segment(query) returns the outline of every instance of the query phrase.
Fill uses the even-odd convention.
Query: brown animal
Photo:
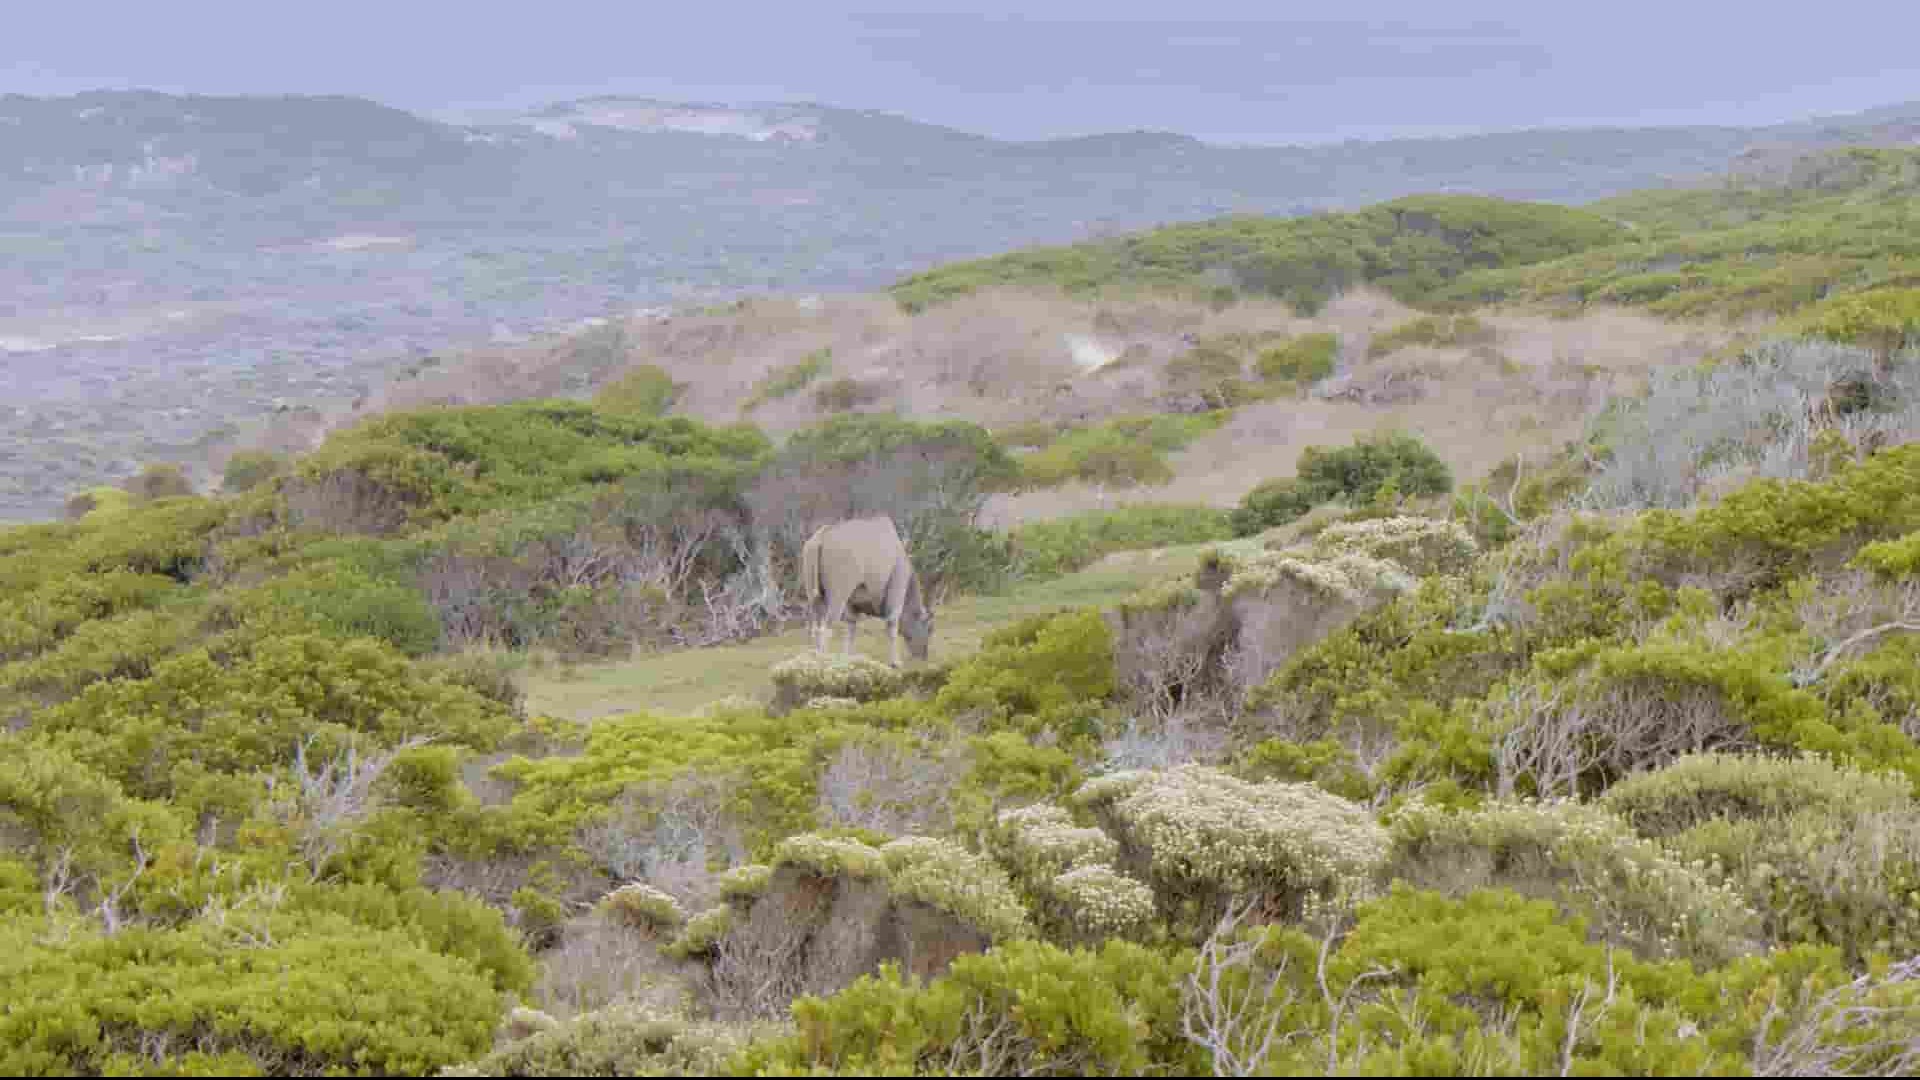
[[[934,616],[928,607],[902,541],[891,518],[882,516],[847,520],[819,528],[803,547],[801,558],[801,584],[807,598],[816,647],[825,652],[832,622],[843,619],[847,625],[846,652],[851,654],[857,617],[862,614],[887,620],[892,664],[899,666],[899,643],[903,634],[913,660],[927,660]]]

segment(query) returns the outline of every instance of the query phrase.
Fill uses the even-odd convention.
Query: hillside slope
[[[1720,171],[1729,157],[1754,144],[1800,146],[1837,139],[1910,141],[1901,113],[1813,121],[1793,128],[1552,131],[1310,147],[1230,148],[1152,132],[1010,144],[876,112],[794,104],[747,108],[598,98],[452,125],[351,98],[222,98],[100,91],[69,98],[0,97],[7,153],[0,175],[0,357],[17,392],[0,411],[0,444],[23,447],[21,456],[0,455],[0,518],[47,517],[70,490],[132,473],[143,459],[196,452],[204,436],[271,417],[282,399],[323,409],[348,403],[388,373],[439,351],[512,341],[639,309],[771,291],[873,289],[946,261],[1184,221],[1349,209],[1420,192],[1474,192],[1523,199],[1581,201]]]

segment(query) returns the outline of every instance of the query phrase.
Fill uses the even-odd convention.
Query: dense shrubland
[[[1920,449],[1904,299],[1889,293],[1809,309],[1804,339],[1760,343],[1614,404],[1577,442],[1462,478],[1411,433],[1316,448],[1233,510],[1147,505],[984,532],[977,519],[989,494],[1069,477],[1135,483],[1224,409],[1055,432],[847,414],[784,439],[672,416],[672,382],[639,375],[595,401],[392,413],[338,434],[305,458],[240,460],[220,499],[178,490],[162,474],[0,537],[0,1065],[20,1074],[162,1072],[1144,1074],[1914,1074],[1920,1056]],[[599,657],[738,641],[790,623],[792,559],[815,523],[860,512],[894,516],[934,594],[1019,588],[1133,547],[1208,544],[1196,570],[1111,607],[1048,611],[998,627],[973,652],[915,669],[806,653],[775,666],[773,699],[723,698],[695,716],[636,710],[584,724],[527,713],[513,671],[530,650]],[[1171,268],[1215,257],[1218,241],[1288,282],[1287,246],[1344,229],[1381,247],[1355,259],[1413,259],[1391,280],[1425,295],[1475,264],[1545,259],[1613,236],[1589,216],[1437,200],[1354,221],[1324,220],[1273,237],[1225,226],[1127,256]],[[1305,384],[1325,375],[1338,341],[1203,341],[1194,378]],[[1408,323],[1400,344],[1472,341],[1465,318]],[[765,386],[768,400],[815,386],[826,365],[809,357]]]
[[[1524,265],[1566,255],[1622,238],[1623,227],[1587,211],[1473,196],[1439,195],[1403,198],[1351,213],[1331,213],[1291,219],[1247,217],[1171,226],[1115,239],[1065,247],[1032,249],[981,260],[953,264],[904,279],[891,290],[901,306],[914,311],[988,286],[1048,284],[1075,293],[1109,294],[1145,288],[1224,289],[1280,297],[1310,311],[1344,290],[1370,283],[1408,303],[1419,303],[1460,275],[1476,268]],[[1227,285],[1210,284],[1224,274]]]

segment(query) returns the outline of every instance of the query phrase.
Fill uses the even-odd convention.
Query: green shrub
[[[222,490],[230,495],[251,491],[286,473],[291,465],[284,455],[266,451],[238,451],[228,459],[223,473]]]
[[[1311,1067],[1361,1075],[1458,1075],[1480,1071],[1527,1076],[1563,1070],[1572,1075],[1743,1074],[1745,1062],[1715,1051],[1698,1015],[1674,1002],[1677,988],[1708,999],[1712,991],[1691,980],[1683,966],[1654,966],[1589,943],[1580,920],[1561,921],[1551,903],[1528,900],[1506,891],[1482,891],[1457,900],[1396,885],[1391,894],[1363,908],[1358,922],[1326,967],[1326,995],[1353,993],[1375,1005],[1355,1007],[1332,1056],[1319,1046],[1286,1049],[1269,1066],[1291,1073]],[[1324,1005],[1295,1006],[1314,1021],[1315,1035],[1328,1023]],[[1311,943],[1296,940],[1287,951],[1312,971]]]
[[[1256,360],[1256,370],[1262,379],[1275,382],[1288,382],[1304,386],[1313,384],[1333,374],[1339,352],[1339,338],[1333,333],[1320,332],[1308,334],[1262,352]]]
[[[592,399],[595,409],[615,415],[648,418],[661,417],[670,412],[684,386],[673,379],[670,374],[657,365],[647,364],[629,370],[598,389]]]
[[[1854,962],[1873,950],[1902,956],[1920,950],[1920,811],[1904,778],[1862,772],[1814,757],[1779,758],[1755,755],[1707,754],[1685,757],[1661,770],[1632,777],[1610,788],[1601,801],[1629,818],[1641,833],[1659,838],[1683,857],[1717,864],[1760,912],[1772,939],[1837,945]]]
[[[683,417],[618,416],[574,401],[528,401],[499,406],[449,408],[385,414],[331,435],[325,444],[301,461],[286,496],[297,505],[294,522],[354,532],[359,520],[353,500],[395,508],[405,523],[429,524],[462,514],[535,505],[570,489],[663,473],[672,465],[756,470],[770,449],[762,433],[747,427],[713,428]]]
[[[120,488],[109,486],[97,486],[75,494],[64,505],[63,510],[66,520],[79,520],[97,511],[107,515],[125,509],[133,504],[133,497]]]
[[[1319,504],[1340,498],[1350,505],[1365,505],[1386,497],[1403,498],[1444,494],[1453,488],[1452,473],[1436,454],[1415,436],[1401,432],[1360,439],[1346,448],[1307,447],[1302,453],[1294,477],[1266,480],[1247,493],[1234,513],[1234,529],[1237,536],[1250,536],[1297,519]]]
[[[1806,335],[1871,348],[1884,363],[1896,352],[1920,336],[1920,288],[1880,288],[1837,296],[1811,306],[1792,323],[1793,328]]]
[[[149,676],[92,683],[71,700],[38,715],[35,730],[140,793],[171,794],[193,770],[238,774],[285,767],[298,747],[309,742],[316,758],[343,752],[359,733],[387,745],[424,735],[483,750],[497,743],[514,723],[510,712],[470,690],[417,675],[403,656],[376,641],[301,634],[259,642],[249,654],[223,667],[201,648],[154,663]]]
[[[1023,522],[1010,531],[1009,544],[1013,552],[1014,575],[1022,582],[1038,582],[1083,569],[1114,552],[1223,540],[1232,535],[1227,512],[1204,506],[1140,505],[1105,510],[1086,511],[1068,516]]]
[[[1303,452],[1296,471],[1300,482],[1317,503],[1339,498],[1356,505],[1372,502],[1383,488],[1392,483],[1403,498],[1444,494],[1452,489],[1453,479],[1449,469],[1430,448],[1413,435],[1398,432],[1361,439],[1347,447],[1329,450],[1311,446]]]
[[[1683,756],[1663,768],[1630,776],[1610,787],[1599,803],[1629,821],[1641,835],[1666,839],[1713,820],[1775,819],[1810,810],[1841,819],[1912,808],[1910,785],[1896,777],[1859,771],[1816,757],[1749,754],[1703,753]]]
[[[1596,807],[1583,805],[1494,802],[1473,810],[1449,812],[1417,803],[1404,808],[1393,824],[1394,874],[1414,885],[1464,895],[1485,887],[1509,888],[1526,895],[1555,901],[1565,913],[1582,917],[1602,936],[1652,958],[1683,957],[1715,965],[1752,950],[1759,941],[1760,920],[1735,892],[1700,866],[1683,864],[1651,841],[1637,837],[1625,821]]]
[[[139,473],[125,482],[124,487],[136,500],[149,501],[193,495],[194,491],[192,485],[179,465],[171,463],[149,463]]]
[[[500,1009],[500,996],[471,963],[427,951],[401,935],[368,929],[336,917],[278,929],[277,940],[257,947],[220,947],[198,930],[167,932],[131,928],[113,936],[85,936],[62,945],[35,947],[0,960],[0,974],[10,989],[10,1006],[0,1017],[0,1068],[17,1075],[123,1072],[151,1062],[153,1047],[190,1046],[180,1064],[205,1069],[271,1073],[341,1070],[415,1075],[474,1058],[487,1049]]]
[[[1138,1075],[1161,1072],[1189,1075],[1201,1067],[1194,1048],[1181,1037],[1178,983],[1187,963],[1125,942],[1110,942],[1098,951],[1066,951],[1042,943],[1014,942],[982,954],[958,957],[948,972],[925,986],[911,985],[890,965],[829,998],[805,997],[793,1005],[797,1035],[752,1047],[735,1062],[735,1071],[756,1074],[802,1070],[889,1075],[940,1072],[946,1062],[965,1061],[984,1075]],[[1005,1026],[1005,1035],[988,1042],[979,1033]]]
[[[778,1026],[693,1022],[656,1016],[635,1004],[619,1004],[577,1016],[550,1029],[536,1032],[504,1045],[474,1063],[445,1071],[441,1075],[530,1077],[715,1076],[728,1074],[728,1062],[756,1038],[768,1038],[785,1030]]]
[[[413,887],[397,890],[365,883],[331,883],[323,885],[303,885],[294,889],[294,902],[302,913],[334,913],[372,930],[400,934],[419,946],[444,955],[464,959],[489,977],[501,992],[524,993],[534,983],[535,965],[500,911],[465,893]]]
[[[948,841],[924,837],[905,837],[886,844],[879,849],[887,869],[889,894],[897,899],[914,900],[945,912],[982,931],[995,941],[1009,941],[1031,936],[1028,917],[1004,871],[995,864]]]
[[[1249,389],[1242,380],[1244,372],[1242,359],[1233,352],[1206,343],[1202,343],[1168,362],[1165,372],[1168,387],[1174,394],[1188,396],[1205,409],[1226,409],[1247,400],[1250,396]]]
[[[1920,952],[1920,811],[1910,806],[1902,810],[1873,812],[1854,816],[1813,809],[1790,814],[1745,818],[1713,818],[1668,839],[1665,844],[1681,857],[1717,866],[1760,915],[1771,940],[1837,946],[1852,964],[1864,963],[1874,954],[1907,956]]]
[[[1373,338],[1368,349],[1369,358],[1377,358],[1410,346],[1461,348],[1492,343],[1495,338],[1494,329],[1472,315],[1433,315],[1417,317]]]
[[[298,623],[343,637],[368,637],[382,640],[410,656],[423,656],[436,650],[442,637],[442,619],[422,592],[411,581],[374,575],[344,560],[317,560],[262,585],[229,593],[225,600],[229,609],[242,617],[261,621],[284,620],[283,626]]]
[[[643,810],[650,794],[666,792],[676,780],[705,778],[719,786],[714,800],[725,821],[739,828],[753,852],[765,856],[780,840],[811,827],[818,795],[816,769],[806,743],[815,723],[802,712],[781,720],[746,712],[682,718],[639,713],[596,720],[580,755],[534,760],[519,756],[495,768],[495,774],[518,783],[512,806],[546,835],[565,835],[614,814],[624,795],[638,799]]]
[[[1061,433],[1060,426],[1053,422],[1034,420],[1013,423],[994,430],[994,437],[1004,448],[1039,449],[1051,444]]]
[[[632,929],[656,935],[664,935],[679,928],[688,919],[680,903],[672,896],[643,883],[629,882],[610,893],[601,901],[601,907],[619,924]]]
[[[1575,308],[1593,301],[1641,304],[1652,313],[1671,318],[1789,313],[1833,296],[1881,286],[1914,286],[1912,266],[1920,250],[1905,227],[1916,191],[1915,155],[1908,149],[1841,147],[1810,154],[1792,167],[1789,183],[1730,176],[1728,183],[1685,191],[1642,192],[1590,204],[1590,211],[1636,227],[1631,232],[1577,254],[1532,265],[1472,271],[1443,286],[1433,298],[1434,304],[1460,307],[1505,301],[1554,303]],[[1798,177],[1819,177],[1819,183],[1800,185]]]
[[[1104,828],[1120,840],[1121,866],[1152,885],[1166,915],[1180,919],[1186,929],[1204,932],[1233,895],[1254,894],[1296,917],[1367,896],[1388,853],[1388,835],[1363,808],[1307,784],[1246,783],[1216,769],[1187,764],[1167,770],[1113,773],[1087,782],[1073,800],[1091,810]]]
[[[1252,536],[1271,528],[1286,524],[1306,514],[1316,504],[1310,492],[1297,478],[1276,478],[1261,482],[1246,494],[1232,513],[1230,520],[1235,537]]]
[[[1115,690],[1112,634],[1106,621],[1097,610],[1033,617],[988,634],[977,653],[954,670],[947,684],[934,698],[935,707],[951,717],[978,716],[989,724],[1031,731],[1050,730],[1067,737],[1093,738],[1098,726],[1090,722]]]

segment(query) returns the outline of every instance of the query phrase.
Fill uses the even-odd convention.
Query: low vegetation
[[[1609,403],[1579,438],[1461,477],[1413,431],[1328,440],[1230,509],[1162,503],[981,528],[990,498],[1072,480],[1119,487],[1149,482],[1236,406],[1024,429],[851,412],[774,436],[677,415],[671,380],[635,374],[594,399],[389,412],[334,434],[306,456],[241,460],[219,496],[180,489],[163,471],[0,537],[0,1058],[11,1073],[884,1074],[1913,1075],[1920,1060],[1920,364],[1897,290],[1809,306],[1805,323]],[[1451,198],[1412,201],[1274,230],[1241,221],[1073,250],[1090,288],[1228,264],[1304,301],[1359,280],[1430,298],[1488,266],[1593,256],[1622,230],[1595,214]],[[933,662],[904,668],[805,648],[791,585],[798,547],[821,521],[874,512],[894,517],[942,617]],[[1318,382],[1340,342],[1284,335],[1187,342],[1187,387]],[[616,694],[615,708],[529,708],[525,678],[540,657],[598,661],[601,679],[678,664],[687,685]],[[900,299],[926,303],[984,279],[1054,271],[1042,260],[977,263],[919,281]],[[1491,324],[1435,314],[1386,335],[1389,347],[1473,345]],[[766,400],[817,385],[812,374],[777,373]]]
[[[1432,298],[1439,307],[1518,301],[1573,305],[1600,303],[1633,305],[1667,316],[1691,318],[1756,314],[1787,315],[1839,294],[1920,283],[1920,252],[1908,227],[1920,191],[1920,153],[1910,149],[1845,148],[1809,154],[1782,176],[1731,176],[1726,183],[1689,191],[1638,193],[1588,204],[1587,210],[1634,227],[1618,241],[1536,264],[1479,270],[1456,279]]]
[[[1114,240],[1031,250],[943,267],[902,280],[891,291],[903,308],[914,312],[978,289],[997,286],[1051,286],[1071,293],[1112,295],[1143,288],[1181,288],[1206,293],[1209,273],[1230,278],[1229,290],[1282,298],[1310,311],[1340,292],[1366,283],[1414,305],[1436,294],[1454,278],[1477,268],[1522,266],[1561,257],[1623,238],[1623,227],[1588,211],[1470,196],[1407,197],[1356,212],[1293,218],[1235,218],[1162,228]]]

